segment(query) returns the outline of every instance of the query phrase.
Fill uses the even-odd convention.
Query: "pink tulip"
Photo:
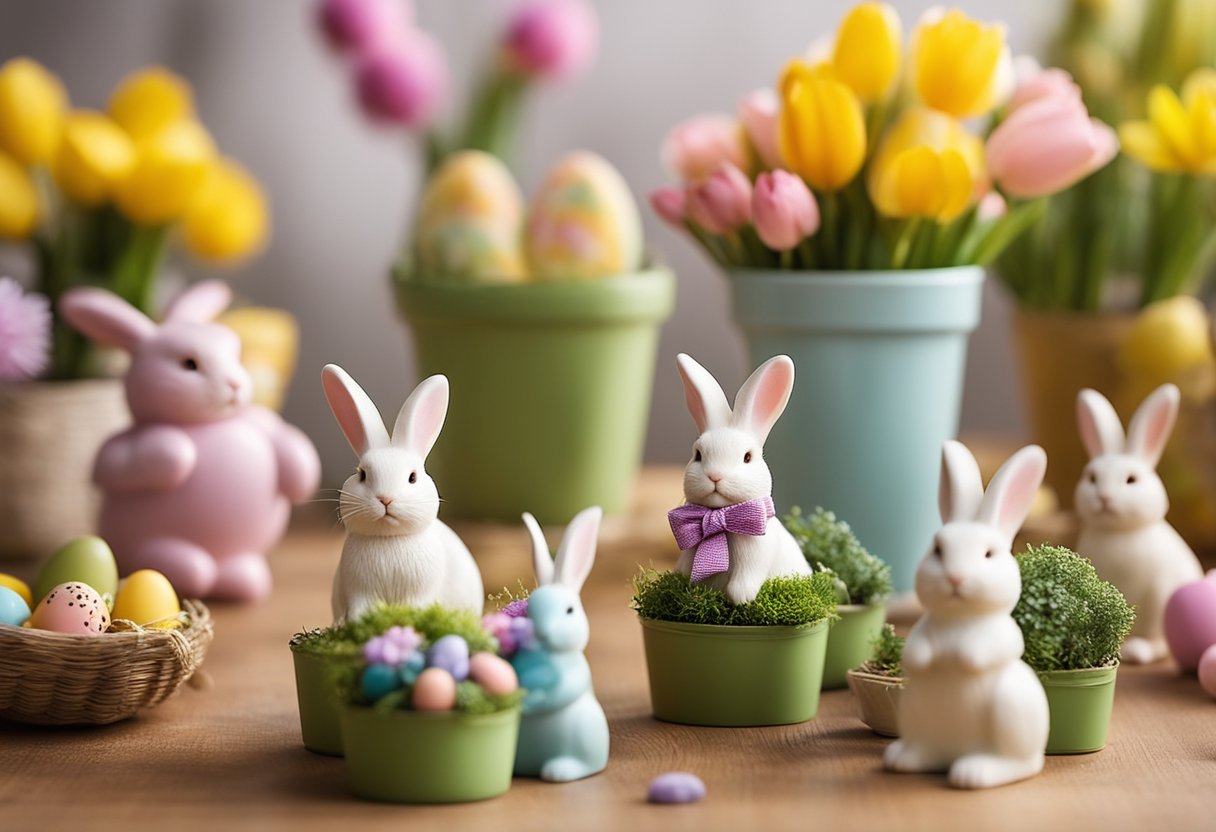
[[[683,228],[687,212],[687,200],[685,192],[679,188],[666,187],[658,189],[651,193],[649,198],[652,207],[656,214],[669,225],[678,228]]]
[[[997,191],[989,191],[980,198],[976,208],[976,214],[978,219],[983,222],[988,222],[996,220],[1006,215],[1008,208],[1006,200]]]
[[[729,163],[740,169],[748,167],[748,152],[741,127],[737,120],[725,114],[708,114],[695,117],[679,124],[668,133],[664,140],[661,151],[663,162],[676,177],[685,182],[695,182],[708,176],[724,163]]]
[[[750,93],[741,100],[738,106],[738,116],[747,136],[764,167],[777,168],[782,165],[778,147],[777,125],[780,108],[780,103],[775,91],[769,88],[760,88]]]
[[[397,37],[412,26],[413,18],[412,4],[406,0],[323,0],[319,8],[319,26],[333,48],[339,51],[365,52]]]
[[[751,221],[752,195],[752,186],[746,175],[736,166],[729,162],[724,162],[705,179],[689,184],[686,192],[688,217],[707,232],[714,234],[728,234],[737,231]]]
[[[801,178],[785,170],[776,170],[760,174],[756,181],[752,203],[753,221],[758,235],[765,244],[776,251],[788,251],[798,246],[803,240],[817,232],[820,222],[818,206],[810,190]]]
[[[426,32],[416,29],[409,32],[397,42],[380,47],[363,57],[357,69],[357,89],[360,102],[368,115],[377,120],[413,127],[424,126],[436,112],[448,88],[448,69],[444,52],[439,42]]]
[[[1033,101],[1050,98],[1060,98],[1081,101],[1081,91],[1070,74],[1061,69],[1056,68],[1042,69],[1035,60],[1023,57],[1017,60],[1017,84],[1008,104],[1008,111],[1012,112]]]
[[[1013,112],[994,130],[987,143],[987,156],[989,171],[994,181],[1009,195],[1019,198],[1032,198],[1049,195],[1067,188],[1109,163],[1119,151],[1116,133],[1107,125],[1090,117],[1081,101],[1064,97],[1053,97],[1032,101]]]
[[[510,69],[521,74],[555,80],[567,78],[579,74],[593,62],[598,51],[599,29],[598,18],[592,4],[586,0],[532,0],[517,11],[508,26],[503,46],[505,62]]]

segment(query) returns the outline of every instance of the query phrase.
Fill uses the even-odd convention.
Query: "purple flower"
[[[482,621],[483,628],[495,638],[499,646],[498,653],[504,657],[510,657],[520,649],[532,646],[535,642],[533,623],[526,616],[527,599],[518,599],[499,612],[487,614]],[[523,612],[508,612],[513,606],[518,610],[522,606]]]
[[[528,610],[528,598],[520,598],[512,601],[503,608],[502,613],[508,617],[513,618],[526,617]]]
[[[322,0],[318,12],[318,22],[323,33],[333,48],[339,51],[365,52],[380,44],[397,37],[412,25],[413,12],[412,5],[408,0]]]
[[[598,19],[591,3],[586,0],[530,0],[516,12],[508,26],[503,45],[505,63],[509,69],[525,75],[557,80],[570,77],[581,72],[592,63],[598,50]]]
[[[356,81],[359,100],[365,112],[375,120],[412,127],[425,126],[438,110],[449,84],[449,72],[445,54],[439,42],[424,30],[412,29],[401,36],[374,49],[362,57],[356,71]]]
[[[363,647],[363,658],[370,664],[378,664],[396,667],[406,661],[418,648],[422,643],[422,637],[411,627],[397,627],[391,628],[383,634],[367,641]]]
[[[31,379],[39,375],[46,369],[49,359],[52,318],[48,298],[39,294],[26,294],[15,280],[5,277],[0,279],[0,380],[10,381]]]

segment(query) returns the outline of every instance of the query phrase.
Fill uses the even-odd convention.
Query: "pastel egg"
[[[706,797],[706,787],[700,778],[689,772],[667,772],[654,778],[649,785],[648,794],[648,802],[660,804],[680,804],[696,802]]]
[[[494,695],[502,695],[511,693],[519,689],[519,682],[514,669],[509,662],[489,652],[480,652],[470,658],[469,677],[488,693]]]
[[[5,587],[15,592],[22,597],[27,606],[32,606],[33,600],[30,588],[25,582],[11,575],[0,573],[0,587]]]
[[[117,589],[118,581],[118,571],[112,551],[106,542],[100,538],[92,536],[75,538],[55,552],[42,569],[35,583],[33,596],[40,602],[55,587],[66,582],[76,582],[86,584],[102,596],[113,596]]]
[[[639,209],[625,181],[613,166],[597,154],[581,151],[567,156],[551,169],[532,201],[525,242],[528,264],[533,277],[539,280],[584,280],[601,278],[635,271],[641,264],[643,232]]]
[[[0,625],[20,626],[26,622],[30,616],[30,608],[24,598],[16,591],[6,586],[0,586]]]
[[[409,655],[405,661],[400,667],[398,672],[402,683],[406,685],[413,685],[422,671],[426,668],[426,657],[419,651],[415,651]]]
[[[426,657],[428,666],[441,668],[447,671],[457,681],[463,681],[468,678],[470,670],[469,644],[460,636],[452,634],[440,638],[427,650]]]
[[[381,664],[371,664],[364,669],[360,677],[361,689],[365,697],[373,702],[378,700],[401,686],[396,669],[392,666]]]
[[[181,610],[178,597],[170,581],[157,570],[145,569],[134,572],[124,580],[115,598],[112,616],[115,620],[122,619],[131,621],[139,625],[166,629],[179,627],[181,622],[177,618]]]
[[[30,617],[30,626],[39,629],[90,636],[100,636],[109,627],[110,619],[105,603],[95,589],[85,584],[77,582],[68,582],[53,587],[38,604]]]
[[[412,693],[411,704],[415,710],[437,712],[453,710],[456,703],[456,681],[447,671],[437,667],[431,667],[422,671],[415,682]]]

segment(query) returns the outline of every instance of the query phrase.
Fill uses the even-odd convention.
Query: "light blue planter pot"
[[[774,496],[779,514],[794,505],[829,508],[852,526],[863,545],[891,564],[896,591],[912,590],[915,567],[939,523],[936,504],[941,445],[957,433],[969,334],[979,325],[984,272],[978,266],[903,272],[833,272],[733,271],[731,278],[734,316],[747,341],[752,368],[778,353],[790,355],[796,366],[796,381],[790,404],[766,443],[765,456],[773,472]]]

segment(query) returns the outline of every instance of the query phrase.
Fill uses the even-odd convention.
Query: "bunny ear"
[[[329,364],[324,367],[322,375],[323,388],[330,407],[341,429],[357,456],[362,457],[369,449],[385,447],[389,444],[389,438],[379,413],[374,404],[364,391],[345,370],[337,365]]]
[[[1078,394],[1076,412],[1081,439],[1091,459],[1108,454],[1122,453],[1125,448],[1125,439],[1122,424],[1114,408],[1106,397],[1093,389],[1083,389]]]
[[[1171,434],[1178,413],[1180,402],[1180,389],[1172,384],[1165,384],[1155,390],[1140,406],[1131,420],[1128,433],[1127,450],[1155,467],[1160,459]]]
[[[212,321],[232,303],[232,293],[228,284],[219,280],[205,280],[191,286],[178,295],[166,310],[165,321],[193,323],[206,323]]]
[[[1013,455],[999,470],[992,480],[980,506],[978,517],[980,521],[996,528],[1012,542],[1028,515],[1036,494],[1043,480],[1047,465],[1047,456],[1041,447],[1032,445],[1023,448]]]
[[[677,366],[683,382],[687,406],[698,429],[702,434],[712,427],[721,427],[730,423],[731,411],[727,398],[720,385],[708,371],[687,354],[682,353],[677,356]]]
[[[950,439],[943,446],[939,488],[939,509],[943,523],[975,521],[984,495],[983,483],[978,463],[967,447],[959,442]]]
[[[774,425],[787,406],[793,388],[795,371],[793,362],[788,356],[780,355],[768,360],[753,372],[740,389],[736,397],[733,420],[735,425],[752,433],[763,443]]]
[[[156,326],[150,318],[112,292],[94,287],[83,287],[70,290],[64,294],[59,303],[59,311],[69,324],[90,339],[102,345],[119,347],[130,352],[141,342],[155,334]]]
[[[444,375],[433,375],[422,381],[409,396],[399,412],[393,430],[392,443],[397,447],[404,448],[425,459],[438,439],[445,421],[449,400],[449,382]]]
[[[532,543],[532,553],[534,572],[538,587],[551,584],[554,578],[554,561],[538,521],[530,513],[524,512],[522,517]]]
[[[572,519],[565,532],[556,557],[555,573],[556,581],[577,592],[581,589],[592,568],[596,553],[599,529],[602,517],[602,509],[596,505],[582,510]]]

